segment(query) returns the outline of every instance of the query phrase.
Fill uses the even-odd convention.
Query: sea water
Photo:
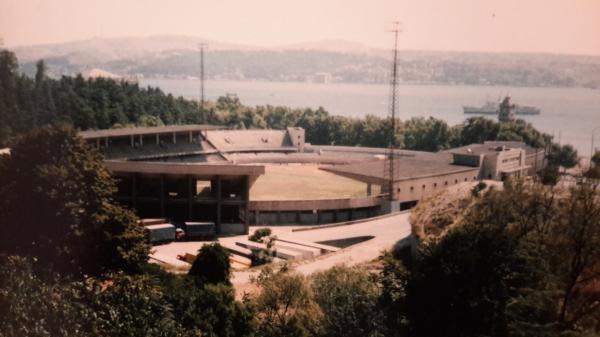
[[[541,108],[541,115],[522,115],[518,117],[530,122],[539,130],[553,135],[556,142],[572,144],[578,151],[580,156],[589,157],[592,147],[592,129],[599,127],[595,137],[594,147],[600,149],[600,90],[580,88],[547,88],[451,85],[403,85],[398,86],[398,117],[403,120],[413,117],[433,117],[445,120],[451,125],[459,124],[472,115],[464,115],[462,105],[481,106],[488,100],[496,100],[510,94],[512,102],[522,105],[532,105]],[[334,115],[361,117],[370,114],[381,116],[389,116],[389,103],[390,91],[389,86],[376,84],[314,83],[242,81],[221,81],[209,80],[204,83],[206,100],[214,100],[227,94],[236,94],[244,105],[280,105],[301,108],[317,108],[321,106]],[[192,99],[198,99],[200,84],[198,80],[150,78],[140,79],[140,86],[157,86],[166,92]]]

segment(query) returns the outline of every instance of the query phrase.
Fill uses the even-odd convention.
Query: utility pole
[[[561,145],[561,140],[562,134],[560,129],[559,128],[558,135],[558,145],[561,146],[562,144]]]
[[[391,94],[390,92],[389,112],[391,120],[390,119],[389,142],[389,151],[388,155],[389,167],[388,196],[390,203],[394,198],[394,178],[395,174],[394,161],[394,151],[397,146],[396,141],[396,121],[397,99],[398,71],[397,67],[398,41],[398,35],[400,31],[400,22],[396,21],[392,23],[394,28],[388,32],[394,33],[394,43],[391,78],[390,81],[390,86]]]
[[[599,126],[592,129],[591,138],[591,145],[590,164],[590,170],[592,167],[592,163],[593,165],[592,159],[595,153],[594,140],[594,136],[597,131],[600,130],[600,126]]]
[[[199,75],[200,81],[200,89],[199,96],[200,94],[199,101],[200,99],[199,111],[202,115],[204,111],[204,103],[205,99],[204,92],[204,53],[205,43],[200,43],[198,44],[200,59],[199,58],[200,77]]]

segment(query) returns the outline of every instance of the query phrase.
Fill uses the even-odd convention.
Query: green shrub
[[[471,191],[471,195],[474,197],[478,197],[480,192],[484,190],[487,186],[486,182],[480,181],[477,185],[473,187]]]
[[[272,262],[273,258],[273,252],[269,250],[259,249],[251,249],[252,254],[251,255],[251,264],[253,267],[263,265]]]
[[[255,242],[263,242],[263,238],[271,235],[272,233],[271,229],[269,228],[259,228],[261,229],[257,229],[253,234],[248,237],[249,240]]]

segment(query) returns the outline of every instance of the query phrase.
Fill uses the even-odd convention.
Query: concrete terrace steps
[[[293,244],[304,247],[319,249],[320,250],[320,254],[323,254],[340,250],[340,248],[328,245],[325,245],[317,243],[307,241],[299,240],[296,239],[292,240],[284,238],[277,238],[274,240],[278,241]]]
[[[232,254],[230,257],[230,261],[235,268],[237,264],[238,269],[241,265],[242,268],[246,268],[250,267],[252,263],[251,259],[246,257],[240,256],[236,254]]]
[[[251,250],[238,245],[225,243],[221,243],[221,245],[231,253],[231,254],[247,258],[251,258],[252,254]]]
[[[287,260],[299,260],[312,257],[312,253],[309,251],[299,251],[284,247],[277,247],[275,250],[276,257],[278,257]],[[267,250],[267,246],[264,244],[250,241],[246,240],[239,240],[241,241],[236,241],[236,245],[249,249],[258,249]]]
[[[232,267],[239,269],[245,269],[251,266],[252,262],[250,258],[248,257],[237,254],[231,254],[229,259]],[[186,253],[177,256],[177,261],[187,263],[187,267],[192,266],[198,254]],[[173,259],[169,257],[165,257],[164,255],[156,254],[152,254],[151,256],[154,260],[165,263],[175,263]],[[176,266],[185,266],[180,263],[176,263]],[[240,247],[236,248],[244,249]]]
[[[281,248],[296,251],[302,253],[305,258],[313,258],[318,256],[322,254],[321,253],[320,249],[308,247],[300,245],[294,243],[279,241],[275,240],[273,247],[276,250]]]
[[[281,239],[275,237],[272,248],[271,248],[275,253],[276,257],[286,260],[312,259],[324,254],[340,250],[340,248],[301,240]],[[262,243],[245,240],[235,241],[235,248],[230,245],[224,247],[234,254],[249,257],[251,256],[251,250],[256,249],[267,250],[267,245]]]

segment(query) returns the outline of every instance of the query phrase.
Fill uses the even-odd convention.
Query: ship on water
[[[469,106],[463,106],[463,110],[465,114],[473,114],[494,115],[498,115],[499,111],[499,102],[487,101],[484,105],[479,107]],[[521,105],[515,104],[514,109],[514,113],[517,115],[537,115],[541,113],[541,111],[538,107],[526,105]]]

